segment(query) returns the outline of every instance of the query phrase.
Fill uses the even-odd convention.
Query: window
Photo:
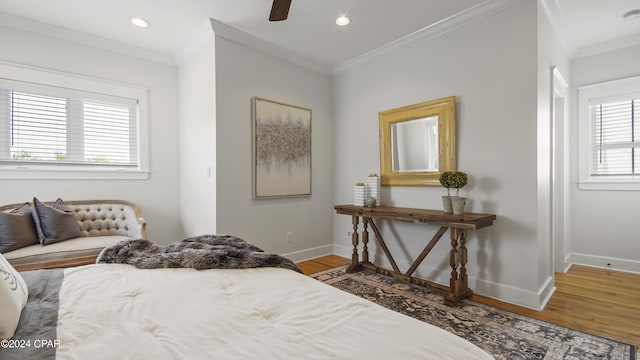
[[[591,176],[631,176],[640,174],[640,148],[635,152],[635,148],[640,142],[640,126],[635,122],[636,118],[640,123],[640,117],[638,117],[640,103],[639,98],[592,104],[590,107],[591,129],[591,143],[592,155]]]
[[[624,190],[640,189],[640,77],[638,77],[579,87],[580,155],[580,179],[579,184],[581,189]]]
[[[0,64],[0,178],[61,178],[66,179],[89,178],[148,178],[146,147],[146,90],[66,74]]]

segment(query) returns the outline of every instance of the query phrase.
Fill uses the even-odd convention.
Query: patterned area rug
[[[635,346],[580,332],[467,300],[456,307],[449,307],[443,304],[443,295],[435,293],[424,287],[404,283],[383,275],[367,272],[345,273],[345,266],[312,275],[312,277],[338,288],[414,318],[430,323],[468,340],[493,355],[497,359],[513,360],[522,359],[590,359],[635,360],[636,356]]]

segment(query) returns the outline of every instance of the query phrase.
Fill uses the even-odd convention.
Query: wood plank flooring
[[[343,265],[351,263],[349,259],[334,255],[330,255],[306,261],[295,264],[302,270],[304,274],[309,275]]]
[[[567,274],[556,274],[556,291],[543,311],[537,311],[517,306],[474,294],[472,300],[502,309],[581,331],[632,344],[640,347],[640,275],[603,269],[574,265]],[[311,274],[349,263],[351,260],[334,255],[323,257],[302,262],[297,264],[305,274]]]

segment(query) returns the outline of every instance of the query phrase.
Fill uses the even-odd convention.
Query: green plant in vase
[[[450,190],[452,186],[450,179],[450,177],[453,172],[451,171],[446,171],[441,173],[439,180],[440,184],[447,189],[447,196],[442,196],[443,206],[443,211],[447,213],[452,213],[452,204]]]
[[[452,171],[448,176],[448,181],[450,188],[455,188],[456,190],[456,197],[459,197],[459,192],[460,188],[464,187],[468,182],[468,176],[465,172],[459,171]]]
[[[463,214],[466,203],[466,197],[459,196],[459,192],[461,188],[468,184],[468,176],[465,172],[459,171],[454,171],[449,177],[451,187],[456,189],[456,197],[451,197],[452,205],[452,210],[453,214]]]
[[[464,205],[466,201],[466,198],[461,198],[459,195],[460,188],[464,187],[468,181],[468,176],[465,172],[459,171],[445,171],[440,176],[439,181],[441,185],[447,189],[447,195],[442,197],[444,211],[448,213],[460,214],[464,212]],[[451,188],[456,189],[456,195],[451,197]],[[458,209],[454,208],[453,202],[458,203]],[[462,207],[461,213],[460,211],[460,202]]]

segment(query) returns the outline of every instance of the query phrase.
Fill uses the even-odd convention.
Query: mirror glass
[[[392,158],[392,171],[397,172],[411,172],[438,171],[438,115],[402,122],[391,124]]]
[[[381,175],[381,185],[439,185],[440,174],[445,171],[456,171],[455,154],[455,96],[445,98],[383,111],[379,113]]]

